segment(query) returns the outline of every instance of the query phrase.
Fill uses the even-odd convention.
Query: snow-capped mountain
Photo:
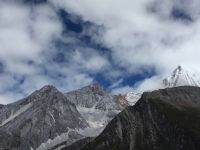
[[[182,86],[196,86],[200,87],[200,76],[197,75],[199,74],[192,72],[194,71],[189,71],[181,66],[178,66],[169,76],[160,81],[162,86],[159,88],[168,88]],[[127,101],[129,105],[134,105],[140,98],[142,93],[134,92],[133,91],[128,93],[124,96],[126,101]]]
[[[190,71],[188,71],[184,68],[182,66],[178,66],[172,73],[171,75],[163,80],[163,83],[164,87],[168,87],[168,88],[170,87],[185,86],[185,85],[190,86],[198,86],[199,88],[200,84],[200,77],[196,74]]]

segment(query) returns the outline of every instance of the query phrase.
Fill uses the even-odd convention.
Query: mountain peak
[[[115,100],[115,97],[110,94],[99,84],[93,84],[86,86],[74,91],[66,93],[65,96],[67,96],[69,101],[70,101],[76,105],[77,106],[79,106],[87,108],[92,108],[104,110],[107,109],[114,109],[115,106],[116,106],[117,108],[117,104]],[[116,105],[114,106],[112,105]]]
[[[44,100],[42,101],[48,100],[49,97],[57,95],[56,96],[60,95],[58,96],[62,96],[62,94],[57,88],[52,85],[46,85],[44,86],[40,89],[35,91],[30,95],[26,98],[19,101],[12,104],[21,103],[27,103],[39,100]]]
[[[180,65],[178,66],[173,70],[176,71],[182,71],[187,70]]]
[[[57,90],[55,86],[51,85],[47,85],[43,86],[40,90],[47,90],[56,89]]]
[[[182,71],[183,69],[184,68],[180,65],[174,70]]]
[[[33,93],[42,94],[51,92],[55,93],[53,92],[58,92],[58,89],[52,85],[46,85],[44,86],[40,89]]]
[[[164,87],[169,87],[186,86],[200,86],[200,77],[199,77],[194,73],[190,71],[190,72],[186,69],[179,65],[172,73],[171,75],[163,80],[163,83]]]
[[[0,110],[0,135],[3,140],[0,140],[0,149],[16,149],[25,150],[30,149],[31,146],[34,149],[46,149],[42,147],[47,145],[41,143],[49,143],[55,140],[60,136],[68,140],[68,133],[72,136],[70,140],[78,138],[81,136],[78,132],[79,129],[83,129],[90,126],[87,122],[78,111],[75,105],[69,101],[67,97],[62,93],[57,90],[53,85],[47,85],[36,91],[29,96],[18,102],[7,105]],[[1,132],[1,131],[3,131],[3,136]],[[8,138],[7,134],[10,136]],[[12,144],[17,142],[17,144]]]
[[[85,91],[100,95],[107,95],[108,94],[104,88],[103,89],[103,85],[102,87],[99,83],[96,83],[83,87],[80,89],[78,90],[80,91],[87,92]]]
[[[91,85],[90,84],[90,88],[95,92],[100,93],[98,94],[102,93],[101,94],[105,93],[105,90],[100,84],[96,83]]]

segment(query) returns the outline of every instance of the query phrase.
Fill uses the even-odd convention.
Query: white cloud
[[[55,0],[51,0],[52,5],[46,4],[41,4],[33,7],[20,4],[14,2],[0,1],[0,60],[4,65],[4,73],[1,73],[0,82],[1,82],[0,93],[19,84],[18,76],[25,79],[18,88],[26,94],[46,84],[53,84],[57,86],[61,89],[71,90],[92,83],[94,79],[89,74],[103,73],[110,81],[119,80],[111,86],[113,93],[122,93],[133,89],[129,86],[121,87],[123,81],[118,79],[124,76],[139,74],[150,71],[149,68],[154,68],[156,74],[152,77],[136,84],[133,88],[141,91],[157,88],[160,80],[175,67],[180,64],[192,67],[198,70],[200,62],[199,56],[200,52],[199,40],[200,36],[199,6],[200,2],[197,0],[173,1],[175,0],[142,0],[138,1],[126,0],[75,0],[71,1]],[[92,28],[83,32],[94,33],[94,40],[102,45],[111,49],[111,53],[109,59],[97,50],[90,48],[82,47],[78,45],[80,41],[70,35],[66,38],[62,37],[63,26],[55,11],[61,8],[65,9],[67,12],[81,16],[84,21],[88,21],[102,27],[97,31]],[[77,44],[76,51],[66,49],[64,57],[67,61],[60,64],[53,63],[51,59],[56,53],[56,49],[53,45],[52,40],[59,38],[63,42]],[[191,23],[187,21],[173,18],[171,12],[175,7],[187,15],[186,17],[190,18],[195,21]],[[6,100],[6,94],[3,94],[0,99],[0,103]],[[7,94],[9,98],[15,94]],[[61,73],[61,78],[56,75]]]
[[[14,101],[20,100],[22,97],[21,93],[20,96],[15,93],[11,94],[9,93],[5,93],[7,94],[1,94],[0,97],[0,104],[6,104],[10,103]]]
[[[113,89],[120,86],[123,82],[125,80],[122,78],[112,84],[109,88],[109,89]]]
[[[41,5],[37,7],[32,8],[24,5],[12,2],[8,2],[2,1],[0,4],[0,46],[1,44],[0,51],[0,60],[5,64],[5,68],[7,72],[11,73],[28,74],[32,74],[33,72],[37,72],[37,69],[28,65],[26,61],[30,60],[35,62],[40,63],[42,55],[42,53],[47,47],[50,44],[51,40],[60,36],[62,29],[62,25],[59,20],[54,10],[47,5]]]
[[[84,20],[88,20],[97,24],[105,27],[104,31],[101,35],[98,40],[102,42],[112,49],[113,58],[117,64],[126,68],[130,73],[137,73],[142,68],[147,68],[150,66],[154,66],[158,72],[160,68],[170,69],[172,65],[177,65],[185,62],[185,60],[193,61],[193,59],[187,57],[187,47],[185,47],[185,43],[189,42],[191,47],[189,48],[193,48],[194,41],[190,41],[193,37],[200,32],[198,22],[190,25],[183,24],[178,21],[174,21],[170,19],[170,13],[173,7],[178,6],[186,11],[188,10],[192,16],[197,16],[197,12],[192,12],[191,9],[196,10],[199,8],[194,6],[200,2],[193,0],[192,4],[186,1],[182,5],[182,2],[166,1],[162,2],[158,0],[152,1],[143,0],[137,2],[129,0],[122,1],[104,0],[99,1],[87,0],[65,1],[59,0],[57,1],[52,1],[59,7],[63,7],[68,11],[82,16]],[[150,13],[147,9],[152,2],[159,11],[158,14]],[[155,15],[162,15],[164,18],[160,18]],[[193,51],[198,52],[197,47]],[[194,46],[198,47],[197,42]],[[180,56],[184,56],[181,60]]]
[[[51,42],[52,38],[56,38],[56,36],[59,36],[62,30],[62,26],[57,17],[53,9],[48,5],[40,6],[32,8],[14,3],[6,2],[2,1],[4,2],[0,2],[0,46],[1,44],[0,53],[1,59],[6,59],[9,57],[13,59],[31,59],[37,57],[44,48],[46,47],[42,47]]]
[[[3,63],[3,72],[0,73],[0,80],[1,84],[0,89],[1,96],[0,99],[0,103],[6,103],[16,100],[19,98],[24,96],[24,94],[31,94],[27,92],[29,92],[36,88],[41,88],[37,84],[43,85],[44,84],[50,83],[48,77],[43,77],[40,72],[38,65],[43,65],[43,57],[42,53],[48,48],[51,43],[53,39],[59,37],[62,31],[62,24],[59,19],[54,9],[51,8],[48,4],[40,5],[36,7],[27,6],[23,4],[15,2],[7,1],[1,1],[0,4],[0,62]],[[27,62],[30,61],[36,65],[31,65]],[[20,82],[24,82],[22,86]]]
[[[122,86],[124,87],[120,87],[112,89],[112,94],[116,95],[121,94],[125,94],[129,92],[133,91],[133,88],[129,86]]]
[[[58,7],[64,8],[71,13],[82,16],[85,21],[89,21],[101,26],[105,29],[100,31],[100,35],[96,40],[100,41],[103,44],[112,49],[112,58],[115,64],[126,69],[126,73],[135,74],[141,73],[151,67],[155,68],[156,76],[150,79],[147,79],[140,83],[139,89],[145,89],[145,86],[150,87],[156,87],[155,83],[157,80],[157,76],[164,76],[179,64],[191,66],[195,68],[199,68],[200,61],[199,57],[200,47],[198,42],[199,40],[200,29],[199,12],[199,0],[184,0],[186,1],[179,0],[175,1],[171,0],[144,0],[138,1],[126,0],[122,1],[110,0],[80,0],[68,1],[56,0],[58,1],[51,1]],[[177,14],[171,14],[175,10]],[[193,22],[189,22],[193,20]]]
[[[153,77],[145,79],[143,81],[136,83],[135,88],[136,91],[140,93],[144,92],[145,91],[152,91],[158,89],[164,88],[163,83],[162,85],[163,78],[160,76],[153,76]]]
[[[71,64],[69,65],[72,65],[74,67],[79,67],[76,69],[83,70],[87,70],[95,72],[104,70],[105,68],[109,66],[109,62],[106,57],[97,53],[96,50],[92,49],[82,48],[80,48],[76,50],[72,53]]]

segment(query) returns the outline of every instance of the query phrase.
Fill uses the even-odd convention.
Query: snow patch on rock
[[[28,103],[30,104],[25,105],[18,110],[13,114],[10,115],[10,117],[3,121],[0,126],[2,126],[6,124],[17,117],[18,116],[27,110],[32,106],[32,103]]]

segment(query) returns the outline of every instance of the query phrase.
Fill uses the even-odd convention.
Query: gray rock
[[[77,106],[79,106],[89,108],[93,108],[101,110],[118,110],[122,109],[119,106],[119,105],[116,100],[116,97],[112,95],[107,92],[98,84],[93,84],[95,85],[90,85],[82,88],[78,90],[66,93],[65,96],[73,103]]]
[[[95,139],[93,138],[88,137],[86,138],[85,138],[73,143],[73,144],[70,145],[61,149],[62,150],[78,150],[82,149],[85,145],[93,141]]]
[[[199,150],[200,148],[200,88],[196,87],[179,87],[175,88],[160,90],[143,94],[141,98],[136,104],[135,106],[127,108],[113,119],[107,126],[103,132],[96,138],[91,142],[90,142],[83,148],[80,150],[170,150]]]
[[[116,116],[116,114],[122,110],[123,108],[117,100],[116,96],[114,96],[105,91],[100,85],[96,84],[81,88],[81,89],[63,94],[54,87],[48,85],[37,91],[36,91],[28,97],[14,103],[0,106],[0,136],[3,140],[0,141],[0,149],[12,149],[27,150],[32,148],[35,149],[37,148],[42,149],[53,149],[53,147],[58,147],[64,143],[65,147],[76,141],[83,138],[88,135],[81,135],[77,129],[83,129],[89,126],[88,122],[90,123],[93,121],[101,126],[107,124],[109,120]],[[99,133],[94,132],[94,134],[98,134],[102,131],[97,127]],[[77,111],[76,106],[80,108]],[[86,113],[84,108],[88,108],[87,109]],[[94,129],[90,130],[93,132]]]
[[[48,139],[53,139],[60,134],[68,132],[69,129],[72,129],[76,131],[76,129],[83,129],[89,126],[84,118],[80,114],[77,110],[75,105],[69,101],[66,97],[53,86],[46,86],[41,89],[35,92],[26,98],[14,103],[5,106],[1,109],[0,118],[0,137],[2,137],[0,141],[0,149],[10,149],[27,150],[32,148],[35,149],[43,143],[47,142]]]
[[[85,119],[87,121],[91,124],[92,122],[92,126],[89,127],[89,130],[86,131],[86,135],[84,134],[85,132],[81,132],[85,137],[90,136],[95,136],[99,134],[102,130],[102,125],[105,125],[120,112],[123,108],[117,100],[116,96],[114,96],[110,94],[106,91],[98,84],[93,84],[95,85],[90,85],[82,88],[78,90],[66,93],[65,95],[69,101],[75,104],[78,108],[78,110]],[[88,140],[84,140],[88,138],[85,138],[81,137],[80,140],[76,139],[74,144],[70,145],[69,140],[62,142],[58,143],[51,148],[51,150],[55,149],[58,150],[63,147],[70,147],[67,149],[75,149],[78,147],[80,148],[84,146]],[[94,128],[93,124],[99,124],[95,126]],[[75,142],[77,140],[79,141]]]

